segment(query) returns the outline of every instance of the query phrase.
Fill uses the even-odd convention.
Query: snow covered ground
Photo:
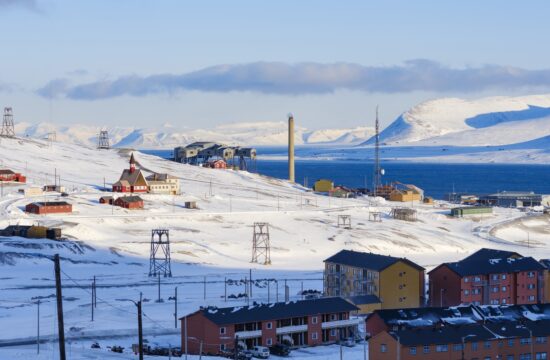
[[[550,257],[546,242],[528,248],[519,240],[490,233],[493,226],[525,215],[513,209],[496,209],[494,215],[477,218],[454,219],[447,216],[448,205],[438,202],[435,206],[389,203],[379,199],[335,199],[313,194],[300,186],[279,180],[245,172],[209,169],[180,164],[137,152],[135,156],[144,171],[167,172],[181,179],[181,196],[144,195],[145,209],[132,211],[97,203],[105,182],[108,189],[128,164],[129,152],[125,150],[99,150],[60,142],[51,144],[31,139],[2,139],[0,145],[1,166],[27,174],[30,186],[54,182],[54,174],[60,175],[61,184],[67,187],[70,196],[66,198],[53,193],[26,200],[14,186],[4,186],[0,204],[0,225],[41,223],[61,227],[68,241],[33,240],[17,238],[0,238],[0,344],[33,342],[36,336],[37,300],[41,299],[40,312],[40,330],[42,339],[53,340],[56,332],[53,265],[49,257],[58,252],[62,258],[64,307],[67,338],[74,343],[74,358],[130,358],[130,355],[99,355],[88,347],[95,339],[105,346],[119,343],[128,345],[136,340],[136,310],[133,302],[143,296],[145,338],[168,336],[177,346],[179,330],[174,328],[174,301],[170,299],[177,287],[179,317],[204,305],[230,306],[248,304],[244,299],[225,299],[225,295],[237,295],[245,292],[245,282],[251,271],[254,282],[252,301],[262,302],[282,300],[284,281],[289,286],[292,299],[299,299],[301,288],[322,290],[323,260],[343,248],[407,257],[429,269],[443,261],[455,261],[482,247],[505,248],[538,257]],[[158,302],[157,279],[148,277],[150,231],[157,226],[170,229],[173,278],[161,278],[160,297],[164,301]],[[270,222],[272,266],[250,264],[253,222]],[[69,215],[34,216],[22,212],[29,201],[62,199],[73,203],[74,212]],[[295,359],[333,359],[339,352],[338,346],[296,351]],[[393,220],[388,216],[392,206],[404,206],[417,208],[419,221],[414,223]],[[0,358],[29,358],[35,349],[29,345],[0,348]],[[90,285],[94,275],[97,279],[98,304],[91,322]],[[353,229],[337,228],[338,214],[351,214]],[[362,359],[362,348],[343,349],[350,354],[349,359]],[[184,201],[196,200],[200,210],[184,209]],[[371,212],[382,212],[383,222],[369,222]],[[43,345],[46,351],[56,351],[50,342]]]

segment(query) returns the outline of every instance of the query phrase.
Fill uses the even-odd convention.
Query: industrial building
[[[469,206],[467,207],[458,207],[452,208],[450,214],[454,217],[462,217],[472,215],[485,215],[494,213],[492,207],[482,206]]]
[[[542,205],[543,201],[543,196],[539,194],[535,194],[534,192],[527,192],[503,191],[498,193],[482,196],[479,199],[479,203],[484,205],[504,207],[529,207],[538,206]]]
[[[51,228],[43,226],[35,225],[9,225],[4,229],[0,231],[0,236],[10,237],[14,236],[28,238],[46,238],[54,240],[57,240],[61,238],[61,228]]]
[[[285,344],[295,347],[302,347],[333,343],[339,340],[358,336],[358,325],[363,320],[352,318],[351,313],[357,310],[356,306],[339,297],[306,300],[223,308],[207,307],[181,318],[182,340],[182,349],[187,348],[190,354],[199,354],[201,350],[205,354],[218,355],[229,349],[233,349],[236,338],[241,347],[248,348],[255,346],[271,346],[277,344]]]
[[[418,307],[424,304],[424,268],[407,259],[368,253],[346,250],[342,250],[324,261],[325,265],[324,276],[324,293],[328,296],[340,296],[351,299],[356,296],[373,295],[379,299],[379,305],[369,298],[367,303],[363,304],[357,302],[353,303],[361,308],[361,312],[367,313],[378,307],[383,309],[392,308],[399,308]],[[361,299],[355,297],[356,301]]]
[[[255,148],[244,148],[236,146],[229,146],[212,142],[196,142],[186,146],[182,146],[174,148],[174,161],[187,164],[198,165],[202,165],[207,163],[212,160],[222,160],[226,163],[241,170],[251,170],[255,169],[255,163],[257,152]]]

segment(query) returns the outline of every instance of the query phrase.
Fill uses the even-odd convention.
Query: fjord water
[[[395,181],[417,185],[424,190],[427,196],[432,196],[437,199],[445,199],[448,193],[454,191],[481,195],[502,191],[532,191],[543,194],[550,194],[550,165],[494,164],[456,164],[434,163],[390,162],[385,161],[381,164],[385,171],[383,178],[384,183]],[[296,181],[302,184],[307,177],[307,184],[310,188],[315,181],[322,178],[331,179],[336,184],[357,188],[372,188],[373,161],[341,160],[329,159],[331,160],[297,160],[295,164],[296,170]],[[288,175],[287,161],[283,160],[268,160],[262,159],[256,161],[256,171],[261,174],[277,178],[286,179]],[[282,155],[280,146],[276,148],[263,148],[257,152],[261,155]],[[171,157],[171,150],[140,150],[146,153],[167,158]]]

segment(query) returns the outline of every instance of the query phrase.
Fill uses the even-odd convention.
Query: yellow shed
[[[334,182],[330,180],[324,179],[319,179],[321,180],[316,181],[314,185],[314,191],[319,192],[329,192],[333,190],[334,188]]]

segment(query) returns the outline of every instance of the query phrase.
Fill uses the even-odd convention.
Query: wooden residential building
[[[106,204],[113,205],[114,201],[114,197],[112,196],[102,196],[101,198],[100,196],[99,203],[102,204]]]
[[[144,193],[148,192],[148,184],[146,179],[140,169],[136,169],[136,161],[132,152],[129,163],[129,169],[124,169],[122,174],[120,178],[117,182],[113,184],[112,189],[113,192],[132,193]]]
[[[201,342],[203,354],[217,355],[233,348],[237,337],[241,346],[248,348],[255,346],[271,346],[277,344],[285,344],[295,347],[302,347],[333,343],[339,340],[358,336],[358,324],[363,320],[352,318],[351,312],[358,310],[354,305],[343,299],[337,297],[306,300],[237,307],[220,308],[212,307],[203,308],[180,319],[182,332],[182,350],[186,345],[185,330],[187,327],[187,348],[191,354],[199,354]]]
[[[17,173],[9,169],[0,169],[0,182],[14,182],[25,183],[27,178],[20,173]]]
[[[356,296],[365,295],[373,295],[378,297],[381,309],[418,307],[424,305],[424,268],[407,259],[368,253],[347,250],[343,250],[324,261],[325,265],[324,274],[324,293],[328,296],[339,296],[350,299]],[[372,310],[368,306],[366,311]],[[362,305],[354,303],[358,306]]]
[[[216,159],[218,160],[210,160],[204,163],[204,167],[215,169],[226,169],[227,167],[227,162],[221,159]]]
[[[158,194],[164,194],[175,195],[179,194],[180,188],[180,182],[178,178],[174,176],[167,174],[162,174],[154,173],[146,178],[148,185],[149,189],[149,193]]]
[[[458,262],[443,263],[429,272],[429,290],[430,306],[452,306],[462,304],[486,304],[490,305],[507,304],[534,304],[544,301],[544,281],[545,267],[532,257],[524,257],[514,252],[489,249],[482,249]]]
[[[143,200],[141,197],[137,196],[121,196],[114,201],[114,205],[117,206],[127,209],[143,209],[144,205]]]
[[[72,213],[72,205],[66,202],[62,201],[53,201],[51,202],[34,202],[26,205],[25,210],[27,213],[31,213],[40,215],[44,214],[63,213]]]

